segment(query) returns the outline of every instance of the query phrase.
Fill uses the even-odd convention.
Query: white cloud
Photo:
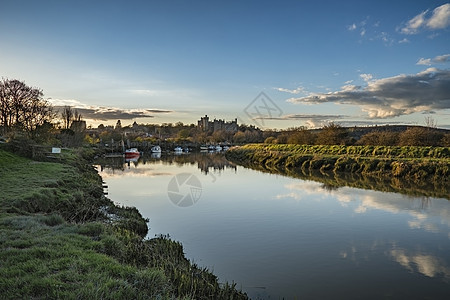
[[[405,27],[401,29],[401,32],[405,34],[415,34],[425,23],[425,15],[428,11],[428,10],[421,13],[410,20],[407,23]]]
[[[431,59],[420,58],[418,62],[415,64],[420,65],[424,65],[431,66],[432,62],[431,64]]]
[[[357,27],[355,23],[353,23],[353,24],[348,26],[347,29],[350,31],[352,31],[356,29]]]
[[[415,34],[419,32],[423,29],[433,30],[440,29],[444,29],[450,26],[450,3],[446,3],[434,9],[430,17],[429,14],[429,10],[424,11],[411,19],[407,21],[403,28],[400,29],[400,32],[404,34]]]
[[[371,74],[366,74],[362,73],[364,74],[360,74],[360,77],[366,82],[368,82],[372,80],[373,79],[373,75]]]
[[[450,62],[450,54],[448,54],[444,55],[438,56],[433,59],[434,62],[439,63],[443,63]]]
[[[292,94],[295,94],[306,93],[306,89],[305,91],[304,87],[296,87],[298,88],[291,90],[293,89],[279,88],[275,88],[273,89],[277,90],[281,92],[284,92]]]
[[[345,85],[341,87],[341,91],[349,92],[351,91],[355,91],[361,88],[362,87],[358,86],[349,84],[347,85]]]
[[[443,64],[449,62],[450,62],[450,54],[445,54],[447,55],[443,55],[437,56],[433,58],[420,58],[418,62],[415,64],[420,65],[425,65],[429,66],[433,64]]]
[[[449,26],[450,24],[450,3],[447,3],[443,5],[438,7],[433,11],[433,15],[431,17],[428,21],[427,25],[429,28],[436,29],[443,29]]]
[[[346,87],[338,91],[333,92],[312,94],[305,97],[288,99],[288,102],[295,103],[306,103],[317,104],[331,102],[342,104],[356,105],[360,106],[363,111],[367,112],[370,118],[385,118],[411,114],[417,112],[428,112],[441,109],[450,109],[450,70],[441,70],[434,68],[429,68],[424,71],[416,74],[402,75],[369,81],[366,86],[362,88]]]
[[[398,42],[398,43],[402,44],[405,43],[409,43],[410,42],[407,38],[403,38],[403,39]]]

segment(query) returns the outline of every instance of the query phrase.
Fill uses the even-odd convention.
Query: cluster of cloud
[[[434,8],[432,11],[426,10],[417,15],[411,19],[403,23],[395,29],[397,32],[405,35],[410,35],[417,34],[423,31],[434,31],[446,28],[450,26],[450,2]],[[390,46],[396,42],[400,44],[411,42],[406,37],[398,40],[386,31],[379,31],[380,22],[369,22],[371,17],[368,17],[360,22],[351,24],[347,26],[347,31],[358,32],[361,39],[367,39],[373,41],[378,40],[382,41],[385,45]],[[438,34],[436,33],[429,37],[433,37]]]
[[[291,98],[286,101],[293,103],[304,103],[317,104],[331,102],[340,104],[359,105],[363,111],[367,112],[370,118],[384,118],[393,117],[410,114],[417,112],[426,112],[430,113],[437,109],[450,109],[450,70],[442,70],[434,68],[429,68],[416,74],[402,75],[380,79],[372,80],[370,76],[365,76],[368,81],[365,87],[353,85],[347,85],[343,87],[338,91],[326,93],[318,93],[298,98]]]
[[[296,87],[298,88],[291,90],[293,89],[279,88],[280,87],[274,88],[274,89],[281,92],[287,92],[285,93],[295,94],[306,93],[306,92],[305,88],[300,86],[301,87]]]
[[[353,23],[347,26],[347,30],[350,31],[359,32],[360,39],[367,39],[371,41],[377,40],[381,41],[386,45],[391,45],[396,41],[390,34],[385,31],[381,31],[379,27],[380,27],[380,21],[374,22],[370,22],[370,17],[368,17],[362,21],[358,23]],[[398,41],[401,43],[410,42],[406,39]]]
[[[417,65],[425,65],[430,66],[433,64],[443,64],[449,62],[450,62],[450,54],[446,54],[446,55],[437,56],[434,58],[426,58],[428,59],[422,58],[421,57],[417,63]]]
[[[446,28],[450,26],[450,3],[447,3],[435,8],[431,13],[429,10],[424,11],[411,19],[402,27],[401,27],[399,31],[404,34],[416,34],[424,30],[433,30],[442,29]]]
[[[109,107],[87,105],[80,102],[76,100],[60,100],[50,99],[50,101],[53,105],[56,110],[62,110],[65,106],[69,106],[74,109],[75,109],[82,115],[83,119],[92,120],[102,121],[115,120],[131,120],[137,118],[150,118],[154,117],[154,114],[169,113],[173,112],[169,110],[155,109],[129,109]]]
[[[367,31],[366,26],[368,22],[369,18],[368,16],[366,19],[358,23],[359,24],[354,23],[352,24],[347,26],[347,29],[350,31],[356,31],[358,30],[361,37],[365,36]],[[373,25],[374,27],[378,27],[379,25],[379,23],[378,22]]]

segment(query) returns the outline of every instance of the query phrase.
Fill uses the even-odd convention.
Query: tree
[[[336,145],[345,144],[347,140],[347,135],[346,129],[342,127],[338,124],[332,122],[327,125],[324,126],[318,134],[317,137],[316,144],[323,145]]]
[[[121,122],[119,119],[116,123],[115,129],[117,130],[121,130],[122,128]]]
[[[368,133],[364,135],[358,140],[356,144],[359,145],[374,145],[393,146],[398,144],[399,136],[400,135],[396,132],[388,131],[374,131]]]
[[[37,128],[52,121],[54,117],[53,109],[49,102],[43,98],[43,91],[40,89],[27,86],[24,82],[17,80],[2,79],[0,82],[0,127],[4,133],[10,132],[14,129],[22,130],[32,135]]]
[[[274,136],[270,136],[268,137],[264,140],[265,145],[266,144],[272,144],[276,143],[277,140],[276,139]]]
[[[399,144],[402,146],[439,146],[440,142],[444,135],[438,131],[428,127],[414,126],[416,127],[411,127],[406,130],[399,135]]]
[[[314,137],[312,133],[305,127],[300,127],[298,128],[293,128],[291,134],[290,132],[289,136],[287,140],[287,143],[292,144],[313,144],[314,140]]]
[[[72,108],[70,106],[66,106],[62,109],[61,116],[63,121],[63,125],[64,129],[69,129],[74,116],[74,112]]]

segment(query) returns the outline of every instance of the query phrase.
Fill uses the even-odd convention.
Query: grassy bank
[[[312,171],[318,171],[324,174],[335,173],[349,173],[365,175],[376,177],[406,178],[418,182],[426,180],[443,182],[447,185],[450,175],[450,147],[423,147],[409,146],[405,147],[389,146],[343,146],[339,145],[333,146],[320,145],[314,146],[285,144],[281,145],[263,144],[250,144],[240,147],[236,147],[229,150],[226,155],[230,160],[247,166],[268,169],[283,169],[290,172],[305,173]]]
[[[59,162],[46,162],[30,160],[0,149],[0,295],[4,299],[151,299],[247,299],[232,285],[219,283],[217,277],[207,270],[192,263],[185,258],[182,245],[165,236],[148,240],[144,239],[148,231],[147,222],[135,208],[117,207],[103,195],[102,180],[86,159],[93,154],[88,150],[64,152]]]

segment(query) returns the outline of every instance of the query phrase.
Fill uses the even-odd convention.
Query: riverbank
[[[94,153],[89,148],[63,152],[58,162],[46,162],[27,159],[0,149],[0,183],[2,192],[0,196],[0,279],[0,293],[3,299],[29,298],[46,299],[156,299],[247,299],[245,295],[237,290],[234,284],[221,284],[211,272],[192,263],[185,258],[182,245],[166,236],[162,236],[148,240],[144,239],[148,231],[147,222],[136,208],[118,207],[103,195],[102,180],[88,160]]]
[[[425,180],[437,181],[448,183],[450,175],[450,147],[423,147],[409,146],[405,147],[389,146],[368,146],[318,145],[314,146],[286,144],[279,145],[267,144],[250,144],[244,146],[231,148],[226,154],[227,159],[245,166],[270,170],[275,169],[280,169],[292,172],[318,171],[324,174],[331,173],[349,173],[366,175],[380,178],[384,177],[405,178],[418,182]]]

